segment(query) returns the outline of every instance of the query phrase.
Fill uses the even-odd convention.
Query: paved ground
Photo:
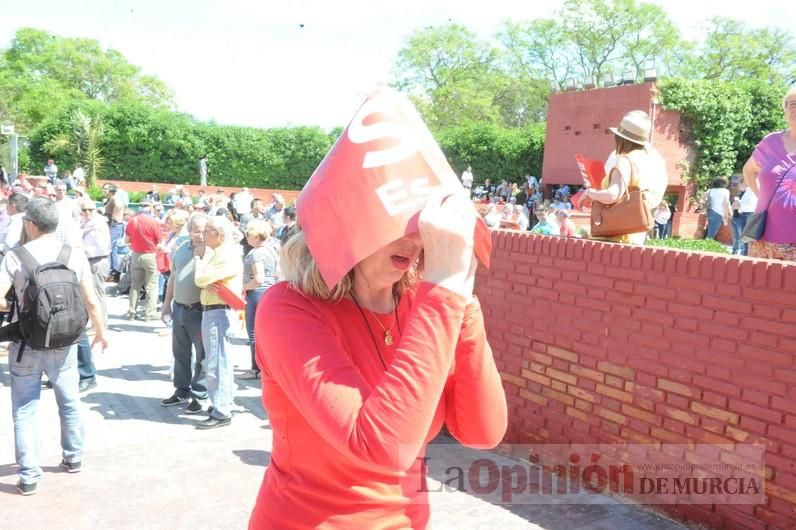
[[[51,391],[43,390],[39,413],[41,460],[45,473],[36,495],[27,498],[17,494],[9,383],[5,353],[0,352],[0,500],[2,511],[0,527],[36,529],[204,529],[244,529],[267,464],[271,445],[271,431],[259,397],[259,382],[238,381],[236,401],[238,411],[231,426],[205,432],[192,428],[196,417],[183,415],[180,407],[162,408],[158,402],[171,394],[170,372],[170,339],[165,328],[119,318],[126,311],[126,298],[108,297],[112,345],[107,353],[96,358],[99,386],[83,395],[87,450],[82,473],[69,475],[58,468],[60,460],[58,415]],[[584,496],[582,505],[551,505],[499,506],[463,493],[432,494],[433,526],[439,529],[605,529],[674,529],[683,527],[642,509],[602,497]],[[233,352],[242,369],[248,368],[248,352],[241,337]],[[472,457],[470,450],[452,446],[449,453],[452,460]]]

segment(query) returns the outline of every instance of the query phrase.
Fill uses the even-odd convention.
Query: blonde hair
[[[166,219],[169,223],[170,222],[175,232],[179,232],[187,222],[190,216],[187,211],[178,209],[173,209],[168,212]]]
[[[262,219],[254,219],[249,222],[246,227],[246,235],[249,237],[257,238],[263,241],[272,236],[274,232],[273,224],[270,221]]]
[[[350,270],[332,289],[328,287],[321,274],[314,257],[310,251],[303,233],[300,229],[282,246],[280,260],[283,276],[293,287],[308,296],[331,302],[337,302],[353,290],[355,269]],[[413,287],[419,282],[422,276],[422,266],[423,260],[422,253],[416,270],[407,272],[394,286],[395,293],[400,295],[406,290]]]

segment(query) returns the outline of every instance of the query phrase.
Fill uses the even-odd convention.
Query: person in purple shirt
[[[769,134],[757,145],[752,155],[743,168],[744,177],[749,187],[758,197],[756,212],[768,211],[765,230],[760,240],[750,243],[749,256],[772,259],[796,261],[796,85],[787,91],[783,100],[783,108],[788,126],[785,130]]]

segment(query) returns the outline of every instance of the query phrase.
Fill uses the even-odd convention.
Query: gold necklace
[[[367,310],[373,317],[384,332],[383,340],[386,346],[392,346],[394,343],[394,339],[392,335],[392,330],[397,320],[397,304],[395,298],[393,297],[394,306],[392,311],[393,315],[393,320],[389,327],[390,328],[385,328],[376,315],[369,309]],[[355,296],[351,293],[352,298],[360,311],[364,315],[363,311]]]

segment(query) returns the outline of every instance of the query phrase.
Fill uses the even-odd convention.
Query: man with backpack
[[[22,223],[28,243],[8,252],[0,264],[0,310],[6,309],[5,295],[12,287],[15,300],[11,304],[14,322],[8,326],[16,326],[18,333],[9,347],[9,370],[11,378],[12,409],[15,434],[16,462],[20,467],[17,488],[22,495],[34,495],[42,473],[38,459],[37,419],[36,414],[40,395],[42,374],[46,374],[52,383],[58,406],[61,425],[62,467],[71,474],[81,470],[84,432],[79,410],[77,355],[76,343],[90,318],[96,333],[92,346],[107,347],[106,330],[100,306],[95,293],[89,264],[84,252],[62,244],[55,237],[59,216],[55,203],[47,197],[31,199],[26,208]]]

